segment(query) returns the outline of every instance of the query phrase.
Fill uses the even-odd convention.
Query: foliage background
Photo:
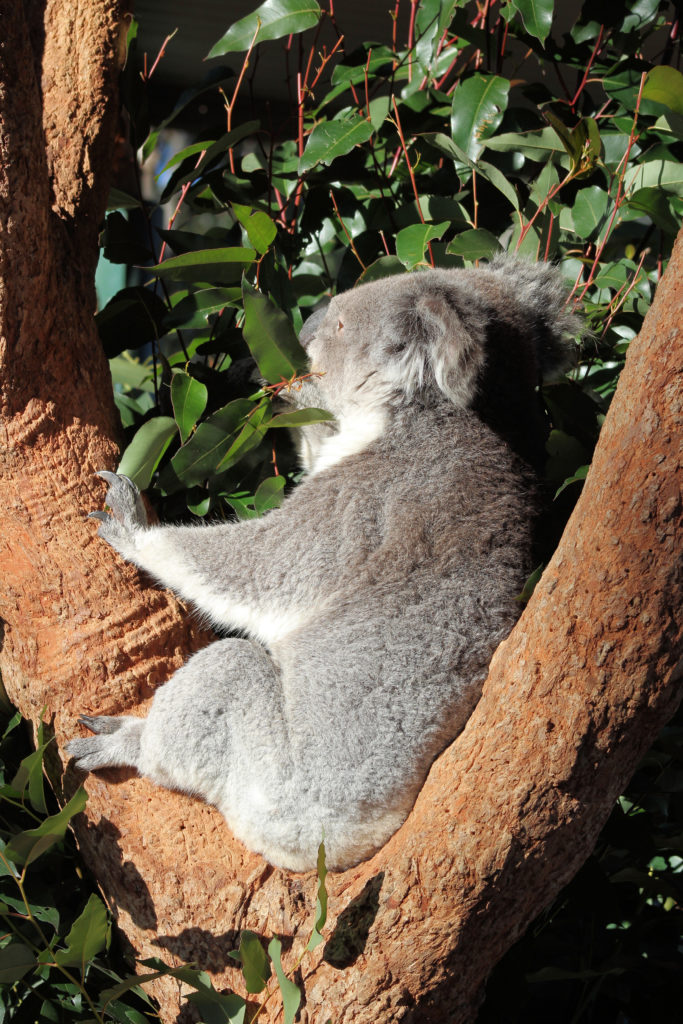
[[[148,98],[157,62],[138,53],[136,24],[129,28],[129,57],[122,84],[131,158],[118,178],[100,240],[105,259],[126,269],[127,283],[97,314],[100,335],[110,362],[124,439],[121,469],[149,491],[162,518],[255,516],[278,504],[299,473],[285,426],[326,417],[324,409],[282,414],[273,398],[306,370],[296,331],[321,298],[370,279],[435,266],[468,266],[503,251],[558,263],[567,280],[568,302],[583,310],[588,329],[569,374],[543,388],[549,431],[544,474],[559,531],[577,498],[631,338],[637,333],[681,223],[683,98],[677,6],[657,0],[596,0],[583,6],[566,35],[553,29],[554,1],[398,0],[388,12],[386,38],[345,52],[342,13],[309,0],[267,0],[254,14],[233,25],[212,49],[209,75],[152,124]],[[565,892],[503,961],[492,977],[479,1021],[677,1021],[681,1003],[681,726],[670,725],[612,814],[594,855]],[[102,901],[89,891],[61,818],[42,791],[43,736],[34,757],[20,769],[19,725],[13,718],[1,748],[6,759],[0,904],[7,931],[0,943],[0,998],[7,1019],[145,1019],[151,1011],[118,954],[106,959],[110,928]],[[286,114],[250,101],[250,85],[262,43],[279,39],[287,90]],[[239,1020],[245,1006],[217,1001],[206,978],[186,971],[205,1019]],[[168,155],[170,132],[180,125],[186,137],[180,150]],[[157,196],[153,201],[141,185],[158,171]]]

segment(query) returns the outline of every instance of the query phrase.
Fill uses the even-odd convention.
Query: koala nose
[[[324,305],[315,310],[302,326],[299,337],[300,342],[303,348],[306,349],[315,336],[323,321],[326,315],[329,304],[327,301]]]

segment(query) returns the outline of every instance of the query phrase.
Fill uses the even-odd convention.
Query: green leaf
[[[112,358],[129,348],[134,349],[160,337],[165,333],[162,325],[167,312],[166,306],[158,296],[148,289],[140,287],[131,287],[118,292],[95,317],[96,324],[107,358]]]
[[[350,112],[330,121],[324,120],[316,125],[310,135],[303,154],[299,162],[299,173],[303,173],[319,163],[329,164],[337,157],[347,154],[356,146],[365,142],[371,137],[374,131],[373,124],[355,112]]]
[[[43,765],[44,753],[51,740],[43,742],[44,725],[42,720],[38,727],[36,740],[37,744],[36,750],[23,759],[10,785],[21,794],[28,788],[29,799],[33,808],[41,814],[48,814],[44,791],[44,781]]]
[[[324,842],[321,842],[318,852],[317,865],[317,875],[319,884],[318,889],[316,907],[316,913],[313,931],[307,945],[307,950],[313,950],[324,940],[321,932],[326,922],[328,899],[325,884],[327,872],[326,866]]]
[[[321,15],[320,7],[315,0],[267,0],[254,11],[233,24],[222,38],[216,43],[207,56],[208,59],[230,52],[241,52],[249,48],[255,35],[257,42],[278,39],[288,35],[302,32],[316,25]]]
[[[543,114],[557,134],[570,158],[572,173],[576,177],[592,174],[596,163],[600,158],[602,150],[602,143],[597,123],[593,118],[584,118],[572,129],[568,128],[557,115],[547,109]]]
[[[101,992],[99,998],[100,1007],[103,1010],[127,992],[132,991],[151,1005],[149,998],[141,986],[162,977],[171,977],[178,978],[188,984],[196,987],[198,983],[197,978],[198,972],[186,967],[172,968],[157,958],[139,962],[145,965],[159,964],[161,969],[150,973],[131,975],[123,979],[110,988]]]
[[[293,1024],[301,999],[301,992],[295,984],[285,976],[281,963],[281,951],[282,945],[279,939],[275,937],[269,942],[268,951],[272,962],[283,999],[284,1024]]]
[[[674,235],[678,232],[680,225],[678,221],[672,214],[666,194],[654,188],[640,190],[630,195],[627,201],[627,208],[634,211],[638,214],[646,213],[657,226]]]
[[[639,164],[635,175],[626,177],[629,188],[629,193],[632,194],[643,188],[658,188],[664,191],[673,193],[679,196],[683,196],[683,164],[676,161],[658,159]]]
[[[410,225],[400,230],[396,237],[396,250],[398,258],[406,269],[411,270],[419,264],[429,263],[425,255],[429,241],[440,238],[450,226],[450,222],[446,221],[435,225],[422,223]]]
[[[103,949],[107,946],[110,931],[106,909],[101,899],[95,894],[91,894],[85,908],[74,923],[66,938],[66,949],[58,951],[55,956],[56,962],[62,966],[79,966],[83,972],[86,964]]]
[[[576,482],[582,482],[585,480],[591,465],[584,465],[579,467],[571,477],[568,477],[556,491],[554,497],[556,498],[570,485]]]
[[[536,586],[542,575],[544,568],[543,562],[531,573],[525,582],[521,592],[516,596],[515,600],[525,604],[529,601],[534,591]]]
[[[180,433],[182,444],[186,441],[206,406],[208,398],[208,391],[206,386],[183,371],[174,371],[171,382],[171,397],[175,419]]]
[[[521,132],[508,132],[499,134],[485,140],[485,147],[499,152],[519,152],[528,156],[534,160],[541,160],[539,153],[560,153],[564,147],[559,143],[556,131],[550,126],[539,131]]]
[[[553,16],[554,0],[509,0],[509,6],[520,14],[525,30],[530,34],[544,43],[550,31]]]
[[[60,916],[57,907],[39,905],[30,900],[31,914],[38,920],[49,924],[56,930],[59,926],[59,922]],[[0,914],[6,914],[10,908],[23,916],[26,916],[26,904],[23,898],[17,898],[4,894],[0,902]]]
[[[282,475],[267,478],[261,482],[254,495],[254,507],[256,512],[260,515],[269,510],[280,506],[284,497],[285,479]]]
[[[99,242],[106,259],[115,264],[145,263],[154,257],[148,247],[141,242],[139,233],[120,211],[114,211],[106,217],[104,229],[100,236]]]
[[[254,414],[257,407],[248,399],[236,399],[214,413],[198,426],[195,432],[171,459],[171,468],[186,487],[201,483],[205,479],[213,474],[224,461],[235,454],[235,446],[245,429],[236,437],[237,432],[247,416]],[[249,438],[255,432],[249,427]],[[260,435],[256,436],[257,443]]]
[[[461,82],[453,96],[451,120],[451,134],[456,145],[466,153],[469,158],[476,161],[484,147],[486,139],[493,135],[501,121],[507,105],[510,85],[509,81],[497,76],[476,73],[469,78]]]
[[[571,475],[575,475],[579,467],[586,464],[586,451],[583,445],[574,437],[564,431],[557,429],[552,429],[545,446],[549,456],[546,466],[546,476],[549,481],[559,483],[563,482]]]
[[[390,255],[380,257],[368,266],[359,277],[357,284],[365,283],[405,273],[405,268],[397,256]]]
[[[154,472],[177,430],[176,423],[171,417],[157,416],[142,424],[122,454],[117,473],[127,475],[142,491],[148,487]]]
[[[186,1000],[198,1009],[202,1024],[244,1024],[247,1005],[243,998],[234,994],[220,994],[212,988],[202,988],[197,991],[189,994]]]
[[[244,122],[229,132],[224,134],[216,141],[206,143],[206,150],[199,160],[188,170],[180,169],[172,174],[161,195],[160,202],[164,203],[185,184],[199,180],[210,169],[212,164],[217,164],[227,150],[235,146],[246,137],[253,136],[258,130],[261,124],[257,120]],[[160,234],[164,233],[157,228]]]
[[[112,187],[109,193],[107,203],[107,210],[137,209],[142,208],[144,204],[140,199],[129,194],[119,189]]]
[[[233,202],[232,207],[236,216],[245,229],[250,242],[256,251],[263,254],[267,251],[276,236],[277,230],[275,225],[269,216],[265,213]]]
[[[663,104],[676,114],[683,115],[683,74],[677,69],[667,65],[662,65],[652,68],[647,74],[642,93],[644,99],[656,101]]]
[[[417,44],[415,49],[418,59],[425,69],[429,69],[437,55],[438,44],[445,30],[450,23],[457,0],[422,0],[417,8],[416,27]]]
[[[85,806],[88,798],[84,789],[81,786],[60,812],[47,818],[36,828],[22,832],[12,837],[5,849],[5,857],[16,865],[29,865],[49,848],[62,839],[72,817],[81,812]]]
[[[186,329],[205,328],[209,325],[209,317],[229,306],[236,305],[241,298],[241,288],[212,288],[200,289],[185,295],[176,302],[171,312],[166,315],[164,322],[164,327],[167,331],[173,328],[182,327]]]
[[[514,187],[500,170],[487,162],[481,160],[476,163],[450,138],[443,133],[425,134],[423,138],[440,151],[446,154],[455,161],[457,170],[461,164],[476,172],[501,192],[509,201],[515,209],[519,209],[519,200]]]
[[[240,932],[239,959],[242,966],[242,972],[245,982],[245,986],[248,993],[255,994],[262,991],[271,975],[271,967],[266,953],[261,943],[259,936],[248,930]]]
[[[267,421],[267,428],[271,428],[288,427],[286,428],[299,427],[309,424],[324,422],[334,420],[334,415],[322,409],[312,407],[310,408],[296,410],[279,414]]]
[[[572,210],[572,223],[577,234],[583,239],[587,240],[599,231],[606,217],[610,203],[610,198],[607,192],[598,186],[594,185],[580,190],[577,194]]]
[[[243,283],[244,313],[243,335],[263,377],[273,383],[278,383],[283,379],[287,380],[304,370],[308,364],[306,353],[299,342],[290,321],[285,314],[274,305],[268,297],[254,289],[245,279]]]
[[[219,283],[231,283],[240,278],[243,268],[256,260],[256,251],[245,247],[228,247],[226,248],[213,248],[190,252],[170,258],[157,265],[144,269],[161,277],[168,277],[175,280],[204,281]]]
[[[11,985],[18,981],[37,965],[35,954],[21,942],[13,942],[0,949],[0,984]]]
[[[502,251],[502,247],[494,235],[485,229],[470,229],[459,233],[449,244],[447,248],[448,253],[462,256],[469,261],[473,261],[484,258],[489,258],[496,253]]]

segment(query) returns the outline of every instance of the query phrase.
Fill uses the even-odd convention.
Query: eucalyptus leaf
[[[280,506],[284,497],[285,479],[282,475],[267,478],[261,482],[254,495],[254,507],[256,512],[260,515],[271,509],[276,508]]]
[[[280,940],[274,937],[269,944],[268,953],[271,959],[283,1000],[284,1024],[293,1024],[301,999],[301,993],[297,985],[285,976],[281,963],[281,953],[282,945]]]
[[[335,158],[347,154],[356,146],[366,142],[372,135],[374,130],[372,122],[351,111],[338,119],[329,121],[325,120],[319,122],[311,132],[303,154],[299,162],[299,172],[304,173],[319,163],[330,164]]]
[[[330,421],[334,420],[334,416],[325,410],[312,407],[278,414],[267,421],[267,428],[293,428],[311,424]]]
[[[171,461],[171,466],[179,479],[188,487],[198,484],[215,472],[228,455],[232,455],[238,432],[246,417],[254,413],[255,405],[247,399],[236,399],[214,413],[199,425],[187,442],[176,452]]]
[[[651,100],[661,103],[678,115],[683,115],[683,74],[676,68],[666,65],[662,65],[651,69],[648,73],[643,88],[642,95],[644,99]]]
[[[101,899],[94,892],[89,898],[85,908],[74,923],[66,938],[66,949],[56,951],[55,961],[62,966],[79,966],[82,973],[89,961],[108,945],[110,928],[106,909]]]
[[[170,258],[148,269],[151,273],[176,280],[203,281],[214,283],[231,283],[240,277],[243,269],[256,259],[256,250],[245,247],[226,247],[224,248],[213,248],[190,252]]]
[[[117,473],[129,476],[141,491],[147,488],[160,461],[177,431],[176,423],[172,418],[165,416],[158,416],[144,422],[122,454]]]
[[[230,52],[238,52],[247,50],[255,38],[260,42],[278,39],[288,35],[301,32],[316,25],[321,15],[320,7],[315,0],[267,0],[252,12],[233,24],[225,34],[214,46],[208,54],[208,59]]]
[[[572,209],[572,223],[577,234],[583,239],[588,240],[598,233],[603,224],[611,206],[611,201],[607,191],[599,186],[595,185],[581,189],[577,194]]]
[[[496,253],[503,251],[499,241],[488,231],[484,229],[469,229],[457,235],[448,245],[448,252],[454,254],[463,256],[466,260],[473,261],[481,259],[488,259]]]
[[[196,290],[185,295],[174,303],[172,310],[165,316],[164,325],[166,330],[181,327],[187,330],[207,327],[211,316],[220,312],[228,306],[233,306],[239,303],[241,299],[241,287],[231,288],[208,288]]]
[[[276,226],[270,217],[264,212],[233,202],[232,207],[235,214],[245,229],[250,242],[256,251],[263,254],[268,251],[277,234]]]
[[[5,847],[4,855],[9,860],[18,865],[29,865],[43,853],[63,838],[71,818],[82,811],[88,799],[87,794],[81,786],[69,801],[59,812],[44,819],[38,827],[14,835]]]
[[[453,96],[451,120],[451,131],[453,142],[473,160],[477,160],[485,145],[485,140],[493,134],[500,123],[507,105],[510,86],[509,81],[498,76],[476,73],[460,83]]]
[[[245,313],[243,332],[244,338],[257,363],[262,376],[271,383],[278,383],[283,379],[288,379],[305,370],[308,364],[307,356],[299,342],[289,319],[268,297],[252,288],[245,279],[243,283],[244,313]]]
[[[325,847],[323,841],[318,848],[317,869],[318,887],[314,927],[306,949],[313,950],[324,940],[321,932],[326,922],[328,900],[325,882],[327,874]]]
[[[255,994],[262,991],[271,975],[271,968],[266,952],[261,943],[259,936],[248,930],[244,930],[240,933],[239,956],[246,989],[248,993]]]
[[[416,224],[408,226],[399,231],[396,237],[396,250],[398,258],[406,269],[411,270],[420,264],[428,263],[428,243],[433,240],[441,238],[450,227],[450,222],[444,222],[437,224]]]
[[[16,941],[0,948],[0,984],[12,985],[23,978],[27,973],[35,967],[37,963],[35,953],[27,946],[20,942]]]
[[[544,44],[551,29],[555,0],[509,0],[509,7],[519,13],[527,32]]]
[[[174,371],[171,381],[171,397],[175,420],[178,426],[182,444],[186,441],[195,425],[206,407],[208,396],[208,391],[205,385],[183,371]]]
[[[187,996],[188,1002],[198,1010],[203,1024],[244,1024],[247,1005],[242,997],[231,993],[225,994],[216,992],[213,988],[208,989],[203,987]]]
[[[95,317],[96,323],[106,356],[111,359],[126,349],[134,349],[161,337],[164,332],[163,322],[168,310],[161,298],[147,288],[131,287],[119,291]]]

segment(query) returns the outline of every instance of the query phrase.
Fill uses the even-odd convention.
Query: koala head
[[[301,343],[308,353],[312,377],[293,398],[297,405],[323,406],[336,417],[336,425],[307,429],[309,442],[315,444],[335,430],[342,431],[351,423],[366,425],[368,435],[385,430],[395,412],[411,404],[422,406],[446,402],[461,409],[473,409],[504,435],[506,422],[513,435],[525,417],[525,405],[538,411],[534,393],[544,372],[566,361],[565,334],[577,333],[573,317],[564,311],[565,290],[558,272],[550,266],[506,258],[481,269],[427,270],[367,283],[337,296],[311,316],[301,331]]]

